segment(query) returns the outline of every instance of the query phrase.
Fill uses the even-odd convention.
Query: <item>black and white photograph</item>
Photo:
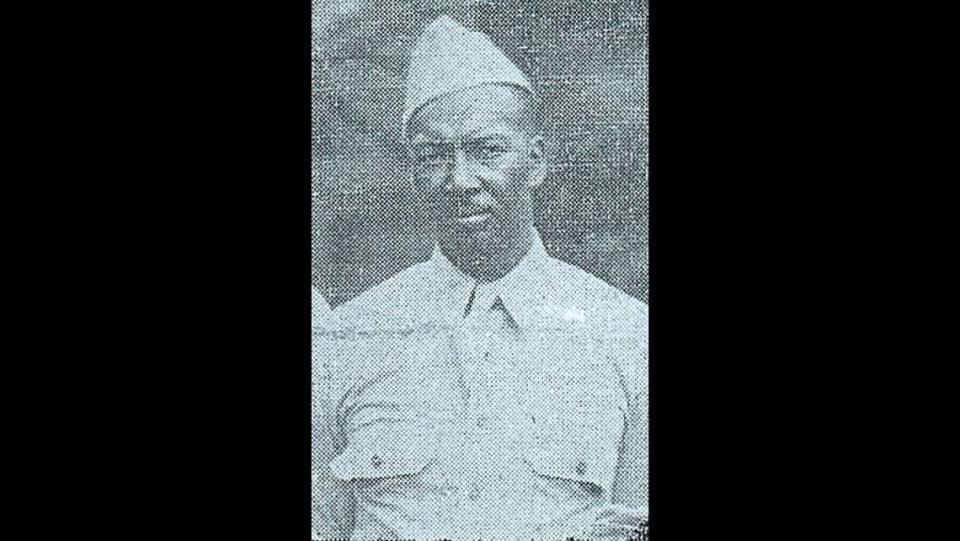
[[[312,539],[486,540],[647,539],[649,511],[648,394],[648,10],[646,1],[459,0],[390,2],[313,0],[311,57],[312,285]]]

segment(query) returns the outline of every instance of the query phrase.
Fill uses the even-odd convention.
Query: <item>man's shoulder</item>
[[[551,305],[558,307],[550,311],[563,319],[562,328],[568,331],[592,353],[582,361],[589,365],[599,362],[597,366],[609,363],[615,368],[628,397],[635,397],[645,385],[647,366],[648,336],[648,309],[646,304],[582,268],[555,258],[550,258],[546,282],[550,292]]]
[[[578,266],[550,256],[548,263],[547,285],[550,289],[553,299],[568,312],[594,327],[600,327],[609,331],[635,332],[640,327],[647,328],[648,308],[645,303]]]
[[[357,382],[383,369],[401,344],[417,338],[413,331],[423,326],[423,304],[434,297],[432,273],[427,263],[418,263],[396,274],[334,309],[321,328],[314,328],[312,352],[315,378],[329,378],[330,396],[336,397]]]
[[[366,331],[383,330],[387,327],[405,327],[415,323],[421,307],[433,294],[433,281],[428,262],[422,262],[409,267],[367,290],[333,310],[331,324],[342,330],[350,329]]]

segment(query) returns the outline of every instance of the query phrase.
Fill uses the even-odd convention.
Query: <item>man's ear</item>
[[[547,171],[547,166],[544,140],[542,136],[535,136],[529,140],[529,158],[533,165],[530,176],[529,185],[531,188],[535,188],[542,184],[545,179]]]

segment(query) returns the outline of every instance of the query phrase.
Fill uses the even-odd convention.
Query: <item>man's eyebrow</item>
[[[515,131],[510,125],[502,122],[498,122],[495,124],[481,126],[467,132],[463,136],[464,138],[481,139],[498,137],[503,138],[509,138],[509,132],[511,133]]]
[[[502,123],[480,126],[463,134],[459,139],[474,141],[488,139],[498,139],[505,140],[509,139],[513,130],[509,125]],[[410,143],[410,147],[437,146],[451,145],[453,141],[434,137],[421,133],[414,137]]]
[[[413,146],[438,145],[442,145],[446,142],[423,134],[419,134],[411,141],[410,145]]]
[[[469,135],[464,137],[464,142],[471,142],[475,143],[480,142],[507,142],[511,139],[507,135],[498,133],[491,133],[489,134]]]

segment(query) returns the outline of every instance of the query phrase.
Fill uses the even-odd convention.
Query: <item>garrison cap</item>
[[[468,30],[447,15],[442,15],[428,25],[413,48],[405,92],[402,131],[406,135],[407,125],[413,115],[420,107],[437,98],[454,92],[484,84],[499,84],[512,85],[533,93],[533,88],[526,76],[492,41],[488,36],[480,32]]]

